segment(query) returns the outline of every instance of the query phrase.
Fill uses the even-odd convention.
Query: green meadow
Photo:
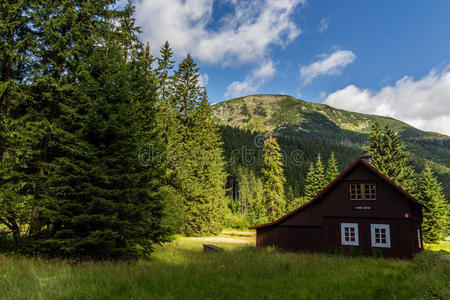
[[[362,257],[354,257],[326,254],[290,253],[271,248],[255,249],[255,237],[253,232],[225,231],[217,237],[192,238],[178,237],[172,242],[158,247],[149,259],[140,261],[74,262],[63,260],[48,260],[18,256],[0,256],[0,299],[450,299],[450,261],[445,258],[450,255],[449,244],[433,245],[410,261]],[[222,247],[226,251],[205,253],[202,248],[204,242]]]

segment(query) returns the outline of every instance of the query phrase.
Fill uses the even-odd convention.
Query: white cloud
[[[366,89],[361,89],[353,85],[350,85],[327,96],[325,103],[332,106],[348,110],[385,116],[389,116],[403,121],[423,130],[434,131],[450,135],[450,65],[440,71],[436,69],[431,70],[429,74],[418,80],[414,80],[412,77],[406,76],[396,82],[395,86],[387,86],[378,91],[373,91]]]
[[[138,24],[142,28],[144,40],[150,41],[154,47],[158,47],[168,40],[177,55],[184,56],[189,52],[194,56],[206,62],[228,65],[237,63],[257,61],[263,59],[270,45],[284,46],[295,39],[302,32],[291,19],[294,10],[299,3],[305,3],[307,0],[262,0],[248,1],[226,0],[234,9],[233,13],[224,16],[219,20],[213,20],[213,2],[225,0],[138,0],[136,4],[136,16]],[[210,29],[212,23],[219,26],[215,29]]]
[[[356,55],[352,52],[348,50],[338,50],[333,53],[329,55],[324,54],[320,55],[321,59],[307,66],[300,67],[300,75],[302,80],[304,84],[308,84],[315,78],[319,76],[328,75],[336,75],[340,74],[343,68],[354,61],[356,59]]]
[[[209,82],[209,77],[207,73],[202,73],[201,75],[200,73],[199,80],[199,85],[202,87],[207,87]]]
[[[318,31],[320,32],[318,33],[322,33],[328,30],[329,20],[328,18],[323,18],[320,23]]]
[[[267,61],[260,66],[256,69],[252,70],[249,75],[247,75],[244,81],[235,81],[230,84],[227,88],[225,95],[225,97],[233,97],[233,98],[250,94],[255,93],[268,79],[272,78],[276,71],[276,70],[272,61]]]

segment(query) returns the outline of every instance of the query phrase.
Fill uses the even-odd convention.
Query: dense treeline
[[[360,148],[334,144],[321,140],[310,140],[308,139],[277,135],[277,140],[279,144],[284,158],[283,159],[288,189],[291,189],[295,197],[300,197],[303,193],[305,178],[310,164],[315,162],[319,153],[324,161],[328,161],[333,151],[338,170],[341,171],[363,152]],[[239,166],[243,165],[250,169],[256,176],[260,176],[263,156],[262,155],[262,146],[259,142],[264,136],[259,133],[242,130],[228,126],[220,127],[224,144],[224,151],[227,162],[227,169],[231,177],[235,175]]]
[[[199,234],[220,231],[222,224],[223,209],[225,205],[223,184],[225,177],[220,138],[211,114],[205,90],[199,86],[197,65],[189,55],[175,70],[170,47],[166,42],[159,58],[153,56],[148,45],[144,45],[137,36],[139,29],[135,25],[131,1],[122,9],[116,9],[114,1],[41,1],[5,2],[1,5],[0,48],[0,227],[3,239],[10,234],[14,237],[15,249],[25,252],[51,256],[105,258],[138,256],[151,253],[153,244],[167,240],[172,233]]]
[[[264,214],[265,209],[261,204],[266,200],[262,192],[264,185],[264,178],[262,172],[265,159],[263,146],[267,140],[266,135],[260,133],[243,130],[227,126],[220,128],[222,135],[224,151],[227,163],[227,171],[230,176],[228,180],[229,208],[234,215],[227,225],[242,227],[259,224],[269,220],[268,216]],[[318,160],[322,163],[326,162],[321,175],[323,179],[320,184],[313,180],[315,194],[357,157],[362,154],[360,148],[338,145],[323,141],[277,135],[276,140],[280,147],[284,172],[276,176],[285,176],[283,196],[285,200],[281,210],[285,213],[291,211],[307,201],[312,199],[313,195],[305,196],[305,182],[311,164],[316,164]]]

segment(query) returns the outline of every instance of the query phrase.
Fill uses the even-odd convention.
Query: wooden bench
[[[209,252],[213,251],[217,252],[219,251],[223,251],[223,249],[219,247],[209,244],[203,244],[203,248],[204,252]]]

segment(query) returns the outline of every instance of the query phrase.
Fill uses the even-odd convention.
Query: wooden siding
[[[272,223],[255,227],[257,231],[257,247],[272,245],[294,251],[358,252],[368,255],[381,255],[388,257],[410,258],[424,247],[419,245],[417,230],[421,229],[422,215],[422,209],[421,204],[380,176],[363,163],[353,165],[351,169],[337,180],[328,188],[326,193],[321,193],[310,203]],[[376,183],[377,200],[350,200],[349,191],[349,185],[355,183]],[[371,232],[371,224],[388,224],[390,231],[390,248],[372,247]],[[359,246],[341,246],[341,223],[358,223]]]
[[[322,214],[323,216],[322,207],[322,202],[318,202],[306,207],[305,207],[301,214],[294,214],[280,223],[281,226],[322,226]]]

